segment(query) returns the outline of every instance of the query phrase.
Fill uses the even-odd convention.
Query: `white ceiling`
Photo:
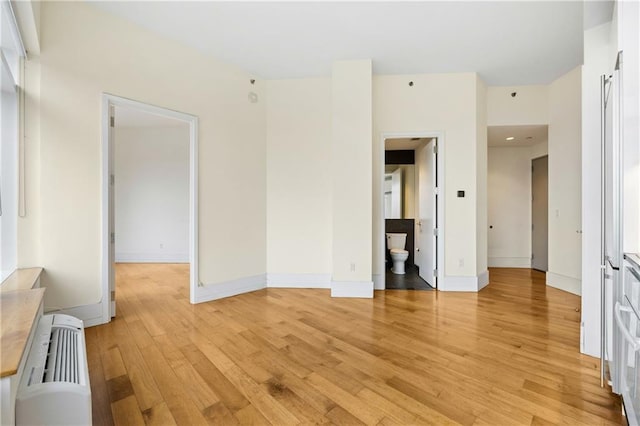
[[[336,60],[371,58],[375,74],[453,73],[477,71],[488,85],[547,84],[583,62],[583,1],[526,1],[335,2],[252,2],[101,1],[92,3],[96,6],[170,38],[192,46],[221,60],[235,65],[259,78],[276,79],[330,75],[332,62]],[[584,19],[587,26],[603,22],[603,15],[611,11],[605,7],[589,7]],[[593,2],[597,5],[611,2]]]
[[[530,146],[548,140],[548,125],[534,125],[532,126],[488,126],[488,146],[492,147],[501,146],[517,147]],[[506,138],[512,136],[516,138],[511,141],[507,141]]]
[[[122,107],[115,107],[115,127],[165,127],[188,126],[187,122],[171,118],[153,114],[130,108]]]

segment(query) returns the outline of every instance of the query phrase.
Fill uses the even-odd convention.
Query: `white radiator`
[[[82,321],[74,317],[62,314],[42,315],[37,327],[17,393],[16,404],[16,425],[88,425],[92,424],[91,397],[83,325]]]

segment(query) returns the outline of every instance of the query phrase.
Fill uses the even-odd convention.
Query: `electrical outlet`
[[[459,265],[459,267],[464,267],[464,259],[462,258],[460,258],[458,263]]]
[[[164,248],[164,244],[162,243],[160,243],[159,246],[160,249],[163,249]]]
[[[356,268],[356,265],[353,261],[350,265],[350,268],[351,272],[355,272]]]

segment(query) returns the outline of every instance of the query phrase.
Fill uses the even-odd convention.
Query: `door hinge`
[[[110,234],[110,240],[111,244],[114,244],[115,242],[115,234],[116,233],[112,232]]]
[[[114,116],[110,116],[110,127],[115,127],[115,118]]]
[[[531,259],[533,260],[534,259],[534,255],[532,252]]]
[[[531,229],[533,232],[534,228],[534,224],[532,224]]]
[[[439,194],[439,189],[440,188],[436,187],[434,189],[434,194],[437,195]]]
[[[113,186],[115,182],[115,178],[113,174],[111,174],[110,177],[110,185],[112,185]]]
[[[434,228],[433,230],[433,234],[434,236],[438,236],[438,228]]]
[[[434,145],[433,152],[435,154],[439,153],[438,152],[438,145],[436,145],[438,144]]]
[[[438,270],[436,269],[434,269],[433,272],[434,277],[436,277],[438,273]]]

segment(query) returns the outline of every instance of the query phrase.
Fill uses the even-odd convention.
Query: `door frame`
[[[436,253],[436,263],[438,272],[436,278],[436,291],[444,279],[444,243],[445,231],[444,227],[445,186],[444,172],[445,156],[445,141],[444,132],[434,131],[417,131],[413,132],[382,132],[381,135],[379,153],[379,172],[377,177],[381,193],[379,196],[380,201],[377,207],[380,214],[380,219],[376,225],[379,231],[379,236],[380,248],[375,255],[378,257],[378,264],[382,266],[382,273],[379,281],[381,288],[376,288],[376,290],[386,290],[385,247],[385,228],[384,205],[383,193],[384,189],[385,149],[385,140],[392,138],[436,138],[438,149],[436,158],[437,168],[438,196],[436,226],[438,230]]]
[[[198,117],[188,114],[110,94],[103,92],[102,97],[101,125],[102,149],[101,195],[102,199],[101,208],[102,220],[101,236],[102,256],[101,279],[102,283],[102,319],[103,323],[111,322],[110,308],[111,304],[109,276],[110,269],[115,259],[111,258],[109,247],[110,243],[111,203],[109,197],[110,175],[114,162],[110,155],[112,148],[110,138],[110,110],[115,107],[125,107],[182,121],[189,125],[190,133],[189,148],[190,152],[189,191],[190,195],[189,208],[189,251],[190,273],[190,303],[196,303],[196,294],[199,280],[198,275],[198,146]]]

